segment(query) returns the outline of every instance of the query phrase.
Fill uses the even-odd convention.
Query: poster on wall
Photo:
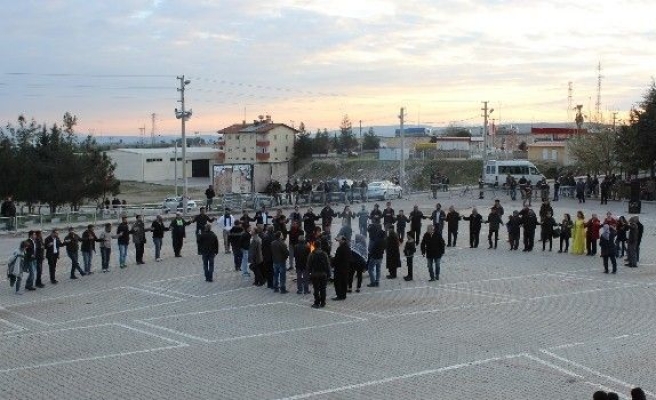
[[[213,166],[213,182],[215,190],[217,194],[236,193],[250,193],[252,190],[252,165],[248,164],[218,164]]]

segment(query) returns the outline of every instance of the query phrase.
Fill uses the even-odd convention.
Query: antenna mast
[[[599,62],[598,65],[598,74],[597,95],[597,99],[595,105],[596,119],[598,123],[602,123],[601,108],[601,99],[602,79],[603,77],[601,73],[601,62]]]
[[[151,116],[151,146],[154,146],[155,144],[155,140],[156,120],[156,113],[152,113]]]

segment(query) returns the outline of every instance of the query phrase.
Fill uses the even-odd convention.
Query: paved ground
[[[330,302],[324,310],[312,310],[310,296],[275,294],[244,281],[231,270],[229,255],[219,255],[216,283],[205,283],[193,241],[187,240],[184,259],[174,259],[167,241],[164,262],[154,263],[149,253],[148,264],[68,281],[68,260],[60,262],[60,284],[18,297],[10,293],[7,281],[0,281],[0,399],[8,399],[426,399],[520,399],[524,398],[585,399],[600,388],[617,391],[625,398],[632,386],[641,385],[656,399],[655,357],[656,261],[656,207],[645,204],[641,218],[646,227],[642,250],[642,266],[636,270],[620,267],[618,275],[603,275],[600,258],[535,251],[531,253],[509,252],[504,241],[498,250],[468,249],[466,224],[462,224],[458,247],[447,250],[439,283],[428,283],[424,260],[417,259],[415,282],[383,280],[380,287],[349,296],[346,302]],[[476,204],[485,210],[492,202],[442,195],[440,203],[466,209]],[[395,201],[395,208],[410,209],[415,202],[428,211],[435,203],[424,194],[411,200]],[[556,204],[556,216],[577,210],[579,205],[567,199]],[[0,256],[5,260],[17,239],[0,238]],[[607,208],[588,201],[583,210],[604,214]],[[615,212],[626,211],[626,204],[614,203],[608,207]],[[505,200],[507,213],[514,207]]]

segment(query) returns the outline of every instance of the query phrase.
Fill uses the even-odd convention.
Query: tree
[[[376,136],[374,130],[371,126],[363,136],[363,142],[362,146],[364,150],[376,150],[379,148],[380,144],[380,138]]]
[[[299,128],[299,132],[296,137],[294,144],[294,153],[293,157],[294,165],[298,166],[299,162],[305,159],[311,158],[312,154],[313,141],[308,132],[306,132],[303,122],[301,122]]]
[[[520,151],[526,151],[528,150],[528,146],[526,142],[527,141],[521,141],[517,146]]]
[[[610,175],[619,168],[619,162],[616,153],[617,136],[613,130],[608,128],[602,128],[593,133],[589,133],[576,136],[569,140],[568,145],[570,154],[576,159],[578,166],[588,173],[595,174],[602,174]]]
[[[358,146],[358,142],[353,133],[351,120],[350,122],[348,115],[344,115],[344,117],[340,125],[340,134],[339,138],[337,142],[337,152],[340,153],[349,152]]]
[[[330,142],[331,138],[326,128],[322,131],[318,129],[315,135],[313,142],[313,154],[328,154],[330,150]]]
[[[618,157],[631,172],[636,172],[641,169],[649,169],[653,178],[656,171],[656,85],[653,80],[651,85],[645,94],[642,102],[635,108],[631,112],[629,124],[620,128],[617,144]]]

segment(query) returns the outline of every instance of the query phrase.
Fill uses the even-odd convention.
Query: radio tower
[[[573,90],[573,82],[569,80],[568,85],[568,98],[567,115],[567,119],[568,123],[572,120],[571,117],[572,106]]]
[[[156,113],[152,113],[151,116],[151,146],[155,147],[154,146],[155,144],[155,140],[156,120]]]
[[[597,95],[597,99],[595,104],[596,110],[595,108],[596,116],[596,122],[600,123],[602,122],[601,113],[601,96],[602,80],[603,76],[601,74],[601,64],[599,61],[598,66],[598,76]]]

